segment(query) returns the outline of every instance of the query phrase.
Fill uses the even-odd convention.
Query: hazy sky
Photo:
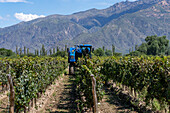
[[[118,2],[124,1],[126,0],[0,0],[0,28],[6,27],[11,25],[16,24],[22,21],[27,21],[40,17],[44,17],[53,14],[59,14],[66,15],[81,11],[84,11],[92,8],[103,9],[108,7]],[[128,0],[131,1],[136,1],[134,0]]]

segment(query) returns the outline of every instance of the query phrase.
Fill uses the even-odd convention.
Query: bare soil
[[[5,90],[0,90],[0,113],[3,113],[8,112],[8,105],[9,105],[7,93],[8,93],[7,87]],[[2,86],[0,86],[0,89],[2,89]]]
[[[7,113],[8,111],[9,106],[8,97],[6,95],[6,97],[1,99],[0,102],[0,113]]]
[[[120,98],[119,97],[116,93],[116,92],[113,91],[109,88],[105,87],[105,94],[103,99],[101,103],[100,102],[98,109],[99,107],[99,112],[102,113],[136,113],[138,112],[134,111],[134,108],[126,102]]]
[[[73,77],[69,75],[65,75],[64,77],[63,75],[63,81],[59,83],[61,84],[58,86],[57,86],[56,90],[53,94],[51,98],[49,100],[47,104],[47,105],[43,111],[40,112],[44,113],[50,113],[48,112],[53,113],[75,113],[76,111],[76,107],[75,98],[76,100],[75,93],[75,89],[73,83]]]
[[[59,79],[55,81],[55,83],[50,86],[47,90],[44,95],[43,95],[37,100],[36,107],[38,109],[32,109],[28,112],[33,113],[77,113],[77,106],[75,100],[76,102],[76,93],[74,83],[74,76],[72,75],[64,75],[59,78]],[[103,100],[99,103],[98,104],[98,109],[99,113],[136,113],[138,112],[134,110],[133,106],[130,105],[129,102],[124,101],[121,97],[117,95],[117,91],[112,89],[108,87],[105,87],[105,94]],[[8,111],[8,98],[7,96],[5,97],[6,94],[1,94],[3,95],[0,100],[0,113],[7,113]],[[90,113],[92,112],[87,112]]]
[[[0,100],[5,99],[3,98],[7,98],[7,95],[8,91],[4,91],[0,93]]]
[[[75,87],[73,83],[74,77],[71,75],[66,75],[64,76],[63,77],[63,81],[60,81],[60,85],[56,87],[56,90],[50,98],[43,111],[40,112],[42,113],[78,113],[75,101],[76,100]],[[116,92],[112,91],[111,89],[106,87],[105,89],[105,93],[106,93],[103,99],[98,105],[98,111],[101,113],[137,113],[132,106],[120,99],[119,96],[116,95]],[[87,112],[90,113],[92,112]]]

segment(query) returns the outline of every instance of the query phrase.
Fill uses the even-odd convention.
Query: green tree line
[[[170,55],[170,52],[169,41],[166,37],[166,36],[159,37],[155,35],[153,36],[148,36],[145,38],[145,42],[143,42],[138,48],[138,45],[135,46],[135,51],[133,51],[133,47],[129,49],[129,54],[126,55],[130,55],[132,56],[149,55]],[[47,55],[54,57],[58,56],[65,57],[67,56],[67,45],[65,45],[65,50],[60,50],[59,47],[55,48],[52,48],[48,50],[46,50],[44,46],[43,44],[40,50],[36,49],[34,54],[29,52],[29,48],[26,48],[24,45],[24,48],[18,48],[18,46],[16,46],[16,53],[12,52],[12,50],[10,50],[2,48],[0,50],[0,57],[11,57],[9,56],[15,57],[16,55],[20,55],[21,57],[26,56],[33,56],[31,57],[40,56],[49,56]],[[92,55],[99,56],[122,56],[122,53],[119,53],[115,52],[115,47],[116,46],[112,45],[112,50],[105,49],[104,45],[102,48],[98,48],[93,51]]]
[[[115,52],[115,47],[116,46],[112,45],[112,50],[105,49],[104,45],[102,48],[98,48],[94,50],[93,54],[96,56],[122,56],[122,53],[119,53]]]
[[[153,36],[148,36],[145,38],[145,42],[140,45],[139,48],[136,44],[135,49],[135,51],[130,51],[130,55],[133,56],[148,55],[160,55],[158,56],[163,55],[170,55],[170,53],[169,40],[165,38],[167,37],[165,36],[159,37],[155,35]]]

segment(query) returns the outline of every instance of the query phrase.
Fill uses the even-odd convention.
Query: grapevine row
[[[99,101],[101,100],[104,94],[103,90],[102,89],[104,84],[108,83],[110,81],[124,85],[130,88],[133,88],[136,92],[140,92],[140,96],[141,95],[143,100],[146,104],[147,106],[152,101],[155,99],[160,103],[160,107],[163,109],[167,107],[167,105],[170,105],[169,97],[170,93],[169,91],[170,83],[170,57],[152,57],[144,56],[142,57],[120,57],[114,58],[116,57],[104,58],[94,58],[90,60],[86,60],[86,61],[81,59],[78,63],[79,67],[77,71],[76,77],[77,83],[77,90],[81,95],[82,93],[81,97],[85,97],[85,101],[80,100],[80,101],[82,105],[80,106],[84,106],[89,108],[93,106],[92,104],[91,83],[90,77],[90,73],[94,73],[97,83],[97,96]],[[82,65],[86,65],[87,66],[82,66]]]
[[[170,74],[169,75],[170,69],[170,62],[169,64],[170,59],[167,57],[159,58],[161,57],[140,57],[142,58],[134,57],[125,57],[117,58],[117,59],[112,57],[106,61],[105,62],[101,71],[105,76],[106,74],[106,81],[108,80],[112,80],[115,82],[121,83],[121,84],[132,87],[133,88],[137,91],[139,91],[141,92],[145,90],[146,91],[145,98],[145,102],[148,103],[149,103],[150,100],[157,99],[163,106],[164,104],[164,102],[169,102],[169,92]]]
[[[96,93],[98,102],[100,102],[102,99],[104,95],[104,91],[102,89],[103,85],[102,78],[103,77],[99,72],[96,68],[96,70],[92,69],[93,68],[93,64],[92,62],[88,60],[88,61],[83,60],[85,59],[80,59],[77,64],[78,67],[76,69],[75,80],[77,95],[78,99],[77,99],[79,111],[83,112],[84,111],[88,109],[93,107],[94,105],[93,101],[92,88],[92,81],[90,75],[92,75],[93,74],[96,80]]]
[[[33,58],[25,57],[24,58],[10,59],[1,59],[0,62],[0,82],[7,84],[7,79],[6,75],[9,74],[11,74],[13,81],[15,92],[15,110],[19,112],[20,108],[24,108],[28,107],[32,99],[37,98],[37,95],[38,97],[40,92],[42,94],[46,90],[48,86],[52,84],[55,79],[62,73],[67,66],[66,60],[62,58],[49,58],[51,57],[43,58],[37,57]]]

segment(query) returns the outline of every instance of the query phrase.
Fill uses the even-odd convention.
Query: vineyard
[[[94,99],[92,89],[93,89],[92,74],[96,81],[96,86],[97,104],[102,103],[106,93],[105,89],[108,88],[110,92],[114,92],[114,95],[118,95],[126,103],[132,105],[137,112],[153,111],[162,112],[169,112],[170,98],[170,57],[155,57],[144,56],[140,57],[95,57],[91,59],[80,58],[76,64],[75,75],[67,75],[72,76],[71,79],[74,87],[73,88],[75,93],[72,96],[76,99],[72,100],[76,105],[76,112],[90,112],[94,111]],[[9,87],[7,77],[9,75],[11,75],[13,82],[15,93],[15,112],[21,112],[27,110],[35,99],[39,99],[54,82],[63,72],[68,73],[64,71],[68,66],[67,60],[63,58],[39,57],[32,58],[28,57],[22,57],[24,58],[10,59],[4,58],[0,60],[0,83],[3,93]],[[101,107],[98,105],[98,111],[101,112]],[[64,77],[63,77],[65,79],[69,79]]]
[[[14,87],[15,91],[15,111],[18,112],[23,109],[25,110],[26,108],[32,100],[37,98],[46,90],[48,86],[52,84],[57,77],[62,73],[67,66],[66,60],[62,58],[43,58],[35,57],[37,58],[32,58],[24,57],[26,58],[10,59],[1,59],[0,64],[0,75],[2,87],[4,87],[4,85],[7,85],[7,74],[9,74],[12,76],[13,80]]]
[[[86,95],[90,93],[91,85],[90,79],[88,79],[91,73],[92,73],[97,76],[95,76],[97,84],[96,89],[97,89],[97,93],[98,101],[102,100],[102,98],[104,94],[103,90],[103,86],[106,85],[111,84],[111,86],[117,86],[122,90],[123,90],[127,91],[131,93],[133,98],[137,101],[131,104],[137,105],[137,106],[140,112],[140,103],[143,102],[142,108],[144,105],[145,107],[150,109],[155,110],[169,109],[170,101],[169,102],[170,88],[170,62],[169,64],[170,58],[168,57],[162,57],[164,58],[156,57],[121,57],[117,58],[113,57],[109,58],[95,58],[91,60],[83,61],[83,60],[79,62],[80,67],[78,71],[76,78],[78,82],[78,87],[77,89],[80,94],[84,94],[85,99],[80,101],[82,102],[85,107],[93,107],[92,100],[92,96]],[[84,65],[82,64],[86,64],[86,66]],[[126,98],[127,100],[130,98]]]

